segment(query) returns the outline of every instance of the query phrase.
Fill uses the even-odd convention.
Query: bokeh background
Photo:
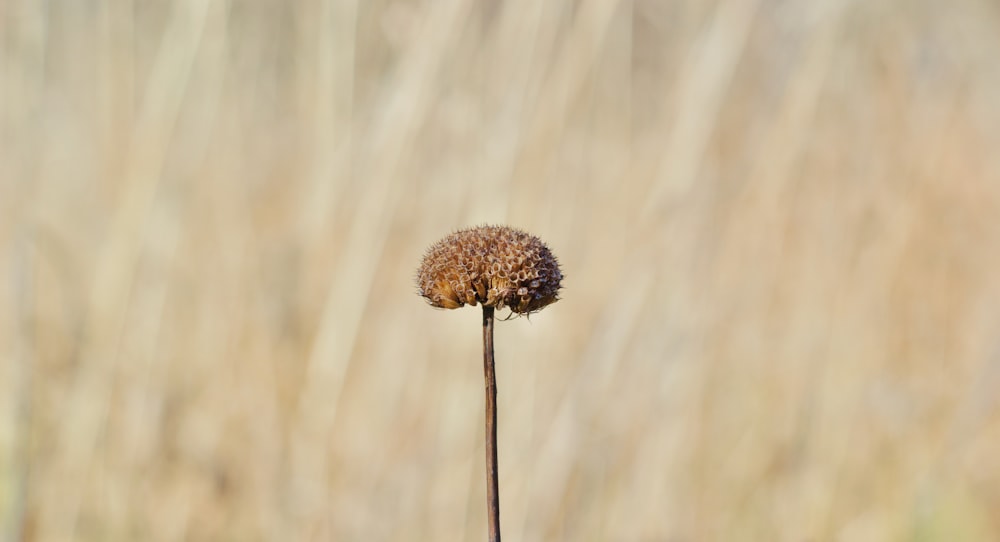
[[[535,316],[497,324],[502,520],[507,539],[529,541],[1000,541],[1000,6],[987,0],[421,1],[7,0],[0,8],[0,536],[9,541],[482,540],[486,535],[479,309],[435,310],[418,297],[412,279],[425,247],[460,226],[509,223],[539,235],[560,258],[566,278],[563,299]]]

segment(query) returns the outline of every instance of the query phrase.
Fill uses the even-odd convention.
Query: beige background
[[[485,538],[479,310],[435,311],[417,297],[412,279],[424,248],[458,226],[509,223],[541,237],[559,257],[566,277],[563,299],[535,316],[497,324],[502,520],[509,541],[980,541],[1000,539],[1000,67],[1000,10],[993,1],[472,1],[8,1],[0,10],[0,537],[40,541],[227,540],[447,541]]]

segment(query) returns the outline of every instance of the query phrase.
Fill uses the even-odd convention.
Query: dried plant
[[[452,309],[479,303],[483,308],[484,373],[486,385],[486,446],[489,541],[500,542],[497,442],[496,392],[493,339],[494,313],[496,309],[506,307],[516,314],[531,314],[558,300],[562,274],[556,259],[546,245],[538,238],[514,228],[484,225],[455,232],[432,246],[425,255],[417,274],[418,292],[436,307]]]

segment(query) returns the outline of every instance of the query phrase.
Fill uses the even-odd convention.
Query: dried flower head
[[[474,306],[478,303],[499,309],[507,306],[516,314],[531,314],[556,301],[562,276],[557,260],[541,240],[522,231],[509,227],[484,225],[455,232],[435,244],[428,250],[418,271],[416,279],[420,294],[434,306],[452,309],[468,304]]]

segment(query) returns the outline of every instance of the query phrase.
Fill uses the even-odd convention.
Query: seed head
[[[418,270],[416,280],[420,295],[424,297],[435,307],[453,309],[468,304],[474,306],[478,303],[499,309],[505,307],[518,314],[531,314],[556,301],[562,276],[557,260],[541,240],[522,231],[510,227],[485,225],[457,231],[441,240],[429,248]]]

